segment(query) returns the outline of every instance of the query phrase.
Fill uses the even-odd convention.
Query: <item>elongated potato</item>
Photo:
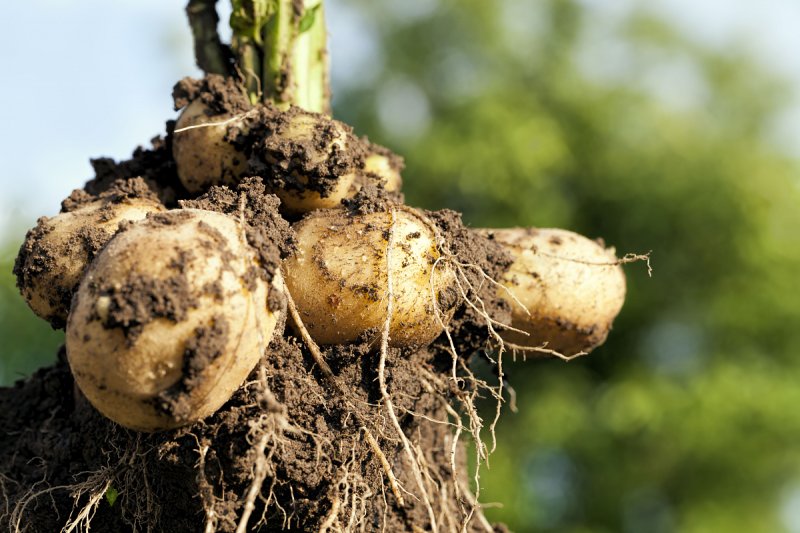
[[[142,431],[156,431],[184,425],[211,415],[231,397],[261,357],[276,327],[276,313],[268,307],[269,284],[237,221],[223,214],[185,208],[155,215],[118,234],[96,259],[80,285],[67,326],[66,345],[69,363],[80,390],[103,415],[127,427]]]
[[[438,303],[446,290],[452,289],[454,277],[446,262],[441,262],[432,269],[440,255],[434,230],[429,221],[412,209],[395,205],[388,210],[362,214],[350,214],[343,209],[313,211],[295,226],[299,251],[285,262],[285,275],[287,287],[311,336],[321,344],[350,343],[369,330],[379,339],[386,320],[389,294],[387,272],[392,273],[392,299],[393,309],[389,335],[391,346],[424,346],[440,334],[442,329],[434,311],[434,297]],[[390,260],[386,262],[390,229],[393,234]],[[446,322],[449,309],[440,309],[441,319]]]
[[[505,229],[481,230],[505,246],[515,260],[502,279],[503,284],[530,313],[530,316],[502,289],[499,294],[509,302],[513,310],[513,327],[528,332],[529,336],[509,331],[502,332],[503,338],[509,342],[526,347],[546,347],[567,356],[589,351],[605,341],[613,321],[624,303],[626,287],[624,273],[616,258],[613,248],[605,248],[602,244],[567,230],[555,229],[513,228]]]
[[[80,206],[73,210],[61,213],[53,217],[43,217],[38,220],[36,227],[29,231],[19,253],[14,270],[21,293],[35,314],[51,323],[54,328],[62,328],[66,323],[73,294],[83,274],[96,254],[118,230],[120,222],[142,220],[148,213],[159,212],[165,209],[155,197],[140,197],[121,195],[112,192]],[[140,187],[146,187],[142,181]]]

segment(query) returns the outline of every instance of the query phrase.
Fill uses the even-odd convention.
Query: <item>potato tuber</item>
[[[295,225],[299,251],[285,262],[286,284],[312,337],[321,344],[350,343],[369,330],[378,338],[387,316],[387,299],[392,297],[393,309],[389,335],[392,346],[425,346],[441,333],[442,329],[434,302],[455,283],[452,271],[445,261],[432,268],[440,256],[436,234],[431,222],[413,209],[402,206],[391,206],[386,210],[363,214],[352,214],[343,208],[314,211]],[[391,257],[387,265],[387,251],[390,237],[392,238]],[[392,276],[392,290],[389,294],[388,273]],[[449,309],[438,309],[439,314],[444,313]]]
[[[140,431],[156,431],[180,426],[207,417],[225,403],[246,378],[264,352],[276,326],[276,312],[268,307],[268,295],[273,280],[267,280],[237,221],[225,215],[196,209],[180,209],[154,215],[118,234],[98,256],[79,286],[67,326],[66,344],[68,360],[80,390],[100,412],[120,424]]]
[[[504,340],[517,345],[530,348],[544,347],[566,356],[589,351],[604,342],[615,318],[623,305],[626,287],[624,274],[612,248],[605,248],[603,244],[566,230],[556,229],[513,228],[482,230],[504,246],[514,258],[514,262],[503,277],[502,282],[514,298],[502,289],[499,294],[512,306],[513,327],[526,332],[528,336],[512,331],[502,332]],[[526,307],[530,315],[519,305]]]
[[[29,231],[19,253],[14,270],[21,293],[35,314],[51,323],[52,327],[61,328],[66,322],[73,294],[84,272],[95,255],[117,231],[120,222],[141,220],[149,213],[165,210],[153,194],[128,194],[115,188],[94,199],[85,194],[80,204],[53,217],[43,217],[38,220],[36,227]],[[147,187],[142,180],[129,180],[126,184],[140,192]]]

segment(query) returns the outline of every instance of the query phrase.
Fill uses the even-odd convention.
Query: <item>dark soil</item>
[[[423,350],[388,349],[384,380],[399,423],[421,467],[430,509],[426,505],[401,438],[390,419],[379,384],[377,345],[365,342],[324,348],[324,369],[290,327],[275,338],[246,382],[219,411],[207,419],[176,430],[145,434],[126,429],[100,415],[77,389],[63,348],[55,365],[0,391],[0,529],[51,533],[83,517],[94,531],[233,532],[248,515],[246,531],[288,530],[431,531],[431,510],[441,531],[483,531],[491,530],[471,497],[466,455],[469,430],[454,444],[455,423],[469,428],[470,399],[482,395],[479,383],[466,371],[472,353],[490,345],[485,319],[463,304],[461,294],[443,295],[442,306],[459,305],[450,327],[466,372],[451,380],[452,352],[444,337]],[[267,192],[277,181],[291,187],[294,169],[303,168],[312,146],[294,146],[295,155],[284,153],[285,147],[267,140],[253,150],[253,161],[261,161],[262,175],[243,178],[236,190],[216,186],[194,199],[178,184],[168,136],[154,141],[153,149],[138,149],[130,161],[94,160],[97,176],[63,203],[67,212],[101,195],[154,194],[167,206],[214,210],[247,222],[247,240],[259,251],[264,272],[270,280],[284,257],[295,248],[289,224],[278,213],[278,199]],[[502,322],[509,313],[481,272],[497,279],[510,260],[497,245],[463,227],[456,212],[425,213],[437,224],[452,260],[462,264],[462,275],[470,283],[468,298],[481,297],[489,315]],[[212,326],[187,344],[182,387],[190,385],[226,333],[221,323],[218,331]],[[236,97],[211,97],[230,88],[211,78],[202,82],[185,82],[176,89],[176,105],[206,93],[216,112],[244,109]],[[368,184],[346,207],[353,213],[376,211],[399,197]],[[355,150],[346,160],[334,158],[320,168],[319,183],[361,165],[364,151]],[[148,313],[168,317],[192,302],[166,302],[163,295],[179,292],[147,290],[163,306]],[[329,139],[330,125],[319,128],[319,139]],[[269,153],[285,160],[267,163]],[[271,306],[283,297],[278,293],[271,295]],[[374,331],[362,337],[374,341]]]

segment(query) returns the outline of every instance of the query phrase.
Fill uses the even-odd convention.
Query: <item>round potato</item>
[[[276,117],[269,127],[271,133],[255,146],[256,155],[272,168],[272,190],[281,200],[285,211],[298,214],[318,209],[339,207],[342,199],[347,197],[356,176],[355,172],[363,160],[363,148],[348,126],[323,115],[292,107],[288,112]]]
[[[502,283],[511,292],[518,302],[502,289],[499,294],[513,307],[513,327],[526,332],[528,336],[511,331],[501,333],[506,341],[525,347],[545,347],[566,356],[589,351],[605,341],[613,321],[623,305],[626,289],[625,276],[612,248],[605,248],[603,244],[566,230],[556,229],[513,228],[482,230],[504,246],[515,260],[503,277]],[[519,303],[525,306],[530,314],[520,307]]]
[[[424,346],[442,332],[441,322],[436,318],[437,308],[442,321],[446,322],[449,310],[434,305],[454,283],[453,273],[445,261],[437,263],[440,253],[434,228],[428,220],[410,208],[395,206],[387,210],[363,214],[351,214],[343,209],[313,211],[295,226],[299,251],[284,262],[287,287],[311,336],[321,344],[351,343],[368,331],[379,339],[386,320],[389,294],[388,273],[392,276],[392,313],[388,342],[393,346]],[[389,261],[387,255],[389,234],[393,234]]]
[[[54,328],[64,328],[69,311],[73,294],[84,273],[94,256],[118,230],[120,222],[142,220],[149,214],[165,210],[164,206],[154,198],[126,197],[101,197],[70,211],[61,213],[53,217],[43,217],[38,220],[36,227],[29,231],[19,253],[14,269],[21,294],[35,314],[51,323]]]
[[[80,390],[102,414],[124,426],[141,431],[154,431],[178,427],[211,415],[230,398],[259,360],[274,332],[277,314],[267,306],[270,285],[238,222],[223,214],[187,208],[155,215],[118,234],[95,260],[78,289],[65,334],[68,361]]]
[[[173,156],[176,162],[178,177],[185,188],[191,193],[198,193],[206,190],[213,185],[235,185],[247,169],[247,158],[229,139],[231,132],[245,128],[244,117],[236,117],[229,113],[217,114],[210,112],[208,106],[199,99],[191,102],[182,112],[177,121],[173,138]]]

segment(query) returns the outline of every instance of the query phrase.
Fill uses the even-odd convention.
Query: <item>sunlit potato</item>
[[[529,335],[507,330],[501,334],[505,341],[524,347],[545,347],[566,356],[589,351],[604,342],[624,302],[626,290],[625,276],[612,248],[607,248],[601,243],[566,230],[556,229],[513,228],[482,230],[504,246],[515,260],[501,280],[506,289],[498,292],[513,308],[513,326]]]
[[[123,426],[140,431],[157,431],[181,426],[209,416],[226,402],[258,362],[272,336],[277,321],[276,312],[268,308],[268,294],[271,284],[265,280],[255,252],[247,243],[238,222],[223,214],[186,208],[155,215],[118,234],[95,260],[79,287],[66,330],[67,357],[80,390],[101,413]]]
[[[61,213],[53,217],[42,217],[37,222],[37,226],[29,231],[22,246],[14,269],[22,296],[36,315],[50,322],[53,327],[60,328],[65,325],[69,311],[73,294],[85,271],[96,254],[118,230],[120,222],[141,220],[148,214],[165,210],[164,206],[154,198],[111,198],[105,197],[88,203],[74,210]]]
[[[389,332],[389,343],[393,346],[425,346],[442,332],[442,323],[446,323],[450,309],[444,309],[439,304],[446,292],[453,290],[454,274],[446,261],[436,261],[441,257],[434,228],[428,220],[410,208],[397,206],[389,210],[363,214],[350,214],[344,209],[313,211],[295,226],[299,251],[284,262],[287,287],[311,336],[320,344],[333,344],[353,342],[368,331],[379,339],[386,321],[389,297],[388,272],[391,272],[392,284],[391,300],[393,308]],[[390,262],[386,263],[390,227],[393,233]]]
[[[241,178],[248,166],[247,156],[231,141],[231,132],[244,127],[244,119],[240,116],[235,116],[229,113],[212,113],[207,105],[199,99],[191,102],[181,113],[176,123],[172,148],[179,179],[189,193],[198,193],[206,190],[213,185],[223,185],[234,186]]]

